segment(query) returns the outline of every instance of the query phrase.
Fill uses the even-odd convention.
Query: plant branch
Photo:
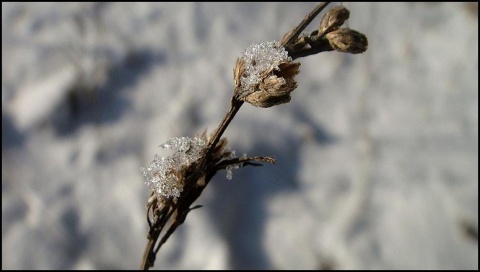
[[[290,52],[289,51],[289,56],[291,56],[292,60],[294,60],[301,57],[304,57],[317,54],[321,52],[333,51],[334,50],[330,45],[327,39],[321,39],[313,46],[294,51]]]
[[[336,51],[356,54],[362,53],[367,49],[368,43],[366,37],[357,31],[347,28],[339,28],[349,16],[349,11],[342,6],[329,10],[322,20],[319,28],[307,35],[298,36],[330,2],[326,2],[318,5],[293,29],[284,35],[280,43],[288,53],[289,59],[279,58],[277,70],[270,68],[265,70],[260,80],[253,85],[243,85],[242,79],[251,72],[247,68],[256,65],[255,61],[248,62],[243,58],[239,58],[234,69],[234,77],[235,87],[228,112],[208,139],[206,133],[200,136],[201,142],[200,149],[196,150],[198,143],[190,145],[192,141],[186,142],[190,149],[176,152],[186,156],[190,162],[177,165],[167,164],[168,169],[166,173],[152,161],[153,166],[144,171],[144,175],[148,178],[149,186],[154,183],[152,195],[148,202],[147,211],[147,221],[149,226],[148,241],[142,258],[141,269],[146,270],[153,267],[157,253],[164,244],[179,226],[183,224],[189,212],[202,206],[198,205],[191,207],[216,173],[224,169],[228,171],[232,169],[249,165],[254,166],[262,166],[261,162],[275,164],[275,158],[258,156],[250,157],[245,156],[233,158],[232,152],[227,147],[227,140],[222,135],[245,102],[265,108],[289,102],[291,98],[290,94],[297,86],[294,77],[298,74],[300,63],[292,63],[293,60],[326,51]],[[167,190],[172,183],[177,191],[173,194]],[[179,189],[182,194],[177,194]],[[274,48],[274,54],[278,49]]]
[[[284,36],[281,41],[281,45],[285,47],[288,47],[292,45],[297,39],[300,34],[313,20],[330,2],[325,2],[318,5],[308,14],[303,19],[298,26],[291,31],[284,35]]]
[[[231,100],[230,108],[226,115],[209,140],[206,156],[208,158],[210,157],[216,146],[223,134],[226,129],[235,116],[239,109],[240,109],[244,102],[237,99],[236,99],[234,95]]]

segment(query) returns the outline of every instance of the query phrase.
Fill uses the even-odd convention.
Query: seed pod
[[[258,107],[269,107],[280,104],[289,102],[291,98],[290,94],[297,86],[294,77],[298,74],[300,63],[294,63],[284,48],[277,42],[269,42],[265,43],[251,45],[237,61],[234,71],[235,95],[236,99],[247,102]]]
[[[322,34],[326,31],[330,32],[339,28],[349,17],[350,11],[343,6],[336,6],[329,10],[322,19],[319,26],[319,33]]]
[[[353,53],[353,54],[362,53],[366,51],[368,46],[368,41],[365,35],[355,30],[347,28],[341,28],[326,34],[326,38],[329,42],[330,46],[335,50],[340,52]]]
[[[279,65],[280,71],[273,71],[273,75],[266,76],[258,85],[258,89],[244,97],[243,100],[257,107],[261,107],[266,108],[284,103],[288,103],[291,99],[291,92],[296,89],[297,85],[294,79],[295,75],[298,75],[300,63],[293,63],[283,63]]]

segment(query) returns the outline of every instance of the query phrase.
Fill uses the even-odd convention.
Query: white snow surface
[[[366,53],[355,55],[327,52],[301,59],[299,81],[290,103],[264,109],[245,104],[225,132],[230,148],[241,154],[276,157],[277,164],[235,169],[232,180],[227,180],[224,170],[216,175],[196,203],[205,206],[192,212],[159,252],[153,269],[478,269],[478,3],[344,3],[351,13],[347,25],[365,34],[370,44]],[[233,69],[236,60],[249,45],[280,39],[312,10],[316,3],[2,3],[2,269],[138,269],[147,238],[146,204],[150,193],[139,168],[147,166],[169,137],[192,137],[206,130],[212,133],[227,111],[233,90]],[[312,31],[319,25],[319,17],[307,28]]]

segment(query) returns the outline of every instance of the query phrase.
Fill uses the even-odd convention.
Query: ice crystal
[[[233,178],[233,172],[232,170],[238,169],[240,166],[237,164],[233,164],[235,165],[231,165],[227,166],[225,170],[226,170],[226,177],[229,181],[230,180]]]
[[[233,178],[233,170],[240,168],[242,164],[240,163],[238,164],[233,164],[226,166],[225,171],[226,169],[226,177],[229,181],[230,180]],[[230,159],[234,158],[235,156],[235,150],[231,151]],[[246,158],[247,156],[247,155],[245,152],[241,158]]]
[[[245,63],[245,71],[240,81],[243,90],[247,91],[253,86],[259,83],[262,78],[261,74],[266,71],[279,70],[278,65],[283,62],[292,61],[292,58],[288,56],[288,53],[283,46],[282,47],[278,41],[271,41],[258,44],[252,44],[245,50],[242,57]]]
[[[183,175],[179,175],[183,167],[187,166],[200,158],[207,143],[206,138],[200,137],[195,137],[192,139],[188,137],[171,137],[168,141],[160,145],[161,148],[173,150],[173,154],[166,157],[161,157],[155,154],[153,161],[145,168],[142,167],[141,170],[145,178],[145,182],[158,196],[171,197],[178,197],[183,190],[184,180]]]

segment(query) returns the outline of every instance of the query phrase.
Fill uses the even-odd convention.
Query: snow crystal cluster
[[[245,66],[245,71],[240,81],[243,90],[247,91],[253,86],[259,83],[261,79],[261,74],[266,71],[279,70],[278,65],[283,62],[292,61],[284,47],[280,45],[280,43],[276,41],[271,41],[258,44],[251,44],[243,53],[242,59],[243,58]]]
[[[240,167],[237,165],[228,165],[225,170],[226,170],[226,177],[229,181],[230,180],[233,178],[233,171],[231,170],[237,169]],[[230,158],[234,158],[235,154],[235,151],[231,151],[231,153]]]
[[[231,164],[233,165],[229,165],[225,168],[226,172],[226,177],[229,181],[230,180],[233,178],[233,170],[237,169],[241,167],[241,164]],[[235,157],[235,150],[231,151],[230,159]],[[244,153],[242,158],[245,158],[247,155],[248,154]]]
[[[145,182],[151,189],[155,191],[158,196],[171,197],[179,197],[181,192],[182,192],[184,183],[183,176],[176,174],[179,173],[183,166],[187,166],[201,157],[202,153],[207,143],[207,139],[200,137],[195,137],[192,139],[188,137],[172,137],[165,143],[159,146],[165,149],[170,149],[174,151],[173,155],[165,157],[161,157],[157,155],[154,156],[154,160],[145,168],[141,168],[142,173],[146,179]]]

